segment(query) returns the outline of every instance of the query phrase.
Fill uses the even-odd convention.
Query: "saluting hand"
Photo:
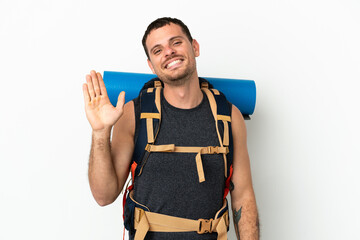
[[[85,109],[87,118],[93,130],[93,131],[106,130],[111,128],[123,114],[123,108],[125,101],[125,92],[123,91],[119,94],[117,103],[116,108],[112,105],[107,94],[106,88],[103,80],[101,74],[96,72],[92,70],[89,75],[86,75],[86,83],[83,84],[83,90],[85,105]]]

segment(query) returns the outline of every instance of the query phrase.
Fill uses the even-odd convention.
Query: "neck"
[[[195,76],[190,79],[182,84],[177,86],[166,84],[164,82],[164,96],[168,103],[177,108],[186,109],[190,109],[195,107],[199,105],[201,102],[203,98],[203,94],[200,88],[199,81],[197,74],[195,74]]]

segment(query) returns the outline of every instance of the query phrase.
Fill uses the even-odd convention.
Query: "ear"
[[[194,51],[195,57],[198,57],[200,54],[199,43],[194,39],[193,38],[192,45]]]
[[[151,61],[148,59],[147,60],[148,66],[149,66],[153,73],[154,74],[156,74],[152,65]]]

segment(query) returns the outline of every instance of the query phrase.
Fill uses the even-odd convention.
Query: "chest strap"
[[[134,225],[136,232],[134,240],[143,240],[145,237],[148,231],[157,232],[196,232],[199,234],[217,232],[218,235],[217,240],[227,240],[227,231],[229,224],[229,215],[228,210],[224,211],[227,207],[226,199],[224,200],[224,204],[222,208],[217,212],[214,219],[201,219],[195,220],[177,217],[146,211],[140,208],[135,208],[134,221]],[[222,212],[223,214],[219,216]]]
[[[197,153],[196,157],[195,158],[197,169],[199,180],[200,183],[205,181],[205,177],[203,167],[201,156],[201,154],[227,154],[229,151],[228,147],[221,147],[217,146],[215,147],[211,146],[205,147],[185,147],[175,146],[174,144],[162,145],[153,145],[147,144],[145,150],[149,152],[167,152],[188,153]]]

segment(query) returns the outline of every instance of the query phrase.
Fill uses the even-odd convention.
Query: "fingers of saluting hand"
[[[83,89],[88,91],[87,92],[90,98],[89,102],[90,101],[102,95],[107,97],[107,93],[105,85],[102,77],[101,74],[93,70],[89,73],[91,74],[86,75],[86,82],[87,88],[85,88]]]
[[[88,86],[86,83],[84,83],[82,89],[83,87],[83,91],[84,99],[85,103],[89,103],[91,100],[89,93]]]
[[[107,96],[107,93],[105,85],[102,77],[100,73],[97,73],[97,75],[99,83],[101,95]]]
[[[123,108],[125,101],[125,92],[123,91],[119,94],[117,103],[116,108],[121,109]]]
[[[101,94],[100,89],[98,76],[100,75],[101,76],[99,73],[97,73],[93,70],[90,72],[91,76],[92,83],[94,88],[95,96],[100,96]]]
[[[87,88],[89,96],[90,96],[90,100],[91,99],[95,98],[95,93],[93,84],[92,77],[91,75],[86,75]]]

